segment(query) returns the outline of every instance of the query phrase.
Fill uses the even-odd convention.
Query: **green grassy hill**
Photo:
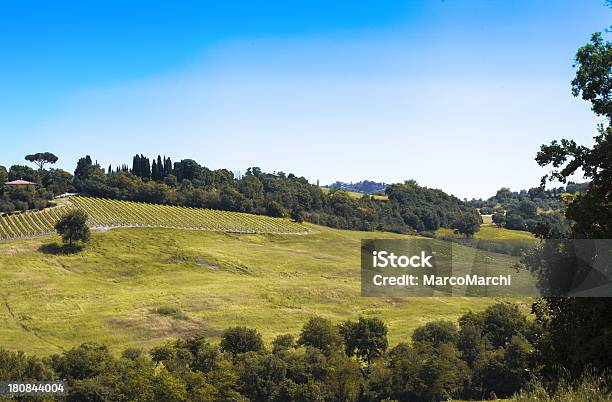
[[[478,240],[495,240],[499,241],[506,240],[533,242],[537,239],[529,232],[525,231],[511,230],[503,228],[500,228],[494,225],[483,224],[478,232],[475,233],[474,238]],[[463,235],[455,234],[452,229],[444,228],[439,228],[436,232],[436,236],[440,237],[443,236],[448,236],[463,237]]]
[[[223,329],[233,325],[245,325],[258,328],[268,343],[275,335],[287,332],[296,333],[310,316],[319,315],[338,321],[364,316],[381,316],[388,324],[391,344],[406,341],[415,327],[436,319],[455,319],[469,309],[480,310],[499,300],[494,298],[431,297],[411,298],[360,298],[359,257],[360,238],[402,238],[402,235],[346,231],[306,224],[309,235],[265,234],[245,234],[143,227],[93,231],[91,243],[80,253],[71,255],[51,254],[47,245],[59,240],[56,235],[0,243],[0,346],[41,354],[48,354],[88,341],[103,342],[116,352],[128,346],[150,347],[162,341],[202,330],[212,337],[218,336]],[[489,261],[512,262],[512,256],[484,253]],[[521,302],[527,311],[531,299],[512,299]]]

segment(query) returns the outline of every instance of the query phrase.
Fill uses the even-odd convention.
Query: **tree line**
[[[60,169],[33,169],[27,166],[13,165],[8,171],[0,166],[0,176],[4,175],[9,180],[21,178],[38,183],[38,187],[0,188],[0,208],[2,212],[46,207],[53,195],[69,192],[77,192],[83,195],[144,202],[243,212],[278,217],[289,217],[297,221],[305,221],[337,228],[363,230],[378,230],[406,233],[434,231],[440,227],[452,228],[469,236],[478,230],[481,222],[477,210],[455,197],[441,191],[420,186],[414,181],[389,185],[385,189],[388,200],[377,199],[367,195],[356,199],[344,190],[332,190],[327,193],[304,178],[281,172],[267,173],[256,167],[249,168],[243,176],[237,177],[227,169],[211,170],[191,159],[185,159],[173,163],[170,158],[158,156],[152,160],[141,154],[133,157],[131,168],[126,164],[104,169],[88,155],[79,159],[73,175]],[[28,199],[27,206],[21,200]]]

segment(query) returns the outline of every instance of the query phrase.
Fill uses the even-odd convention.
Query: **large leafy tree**
[[[243,353],[260,351],[264,349],[263,341],[260,334],[255,329],[244,327],[233,327],[228,329],[223,333],[220,345],[221,351],[228,352],[235,356]]]
[[[52,153],[48,152],[41,152],[43,153],[38,153],[26,155],[25,158],[28,161],[33,163],[37,165],[40,171],[44,170],[43,169],[45,164],[52,164],[56,163],[59,158]]]
[[[12,165],[9,170],[8,175],[8,179],[9,181],[21,179],[31,181],[36,181],[39,176],[37,172],[29,166],[19,165]]]
[[[576,58],[577,73],[572,83],[572,93],[576,96],[580,96],[585,100],[592,102],[592,110],[598,115],[610,117],[612,114],[612,98],[610,95],[612,91],[612,81],[610,76],[612,65],[612,43],[605,41],[601,33],[596,33],[592,35],[591,42],[580,48],[577,53]]]
[[[83,180],[88,178],[92,173],[95,169],[90,156],[86,154],[86,156],[79,159],[74,173],[75,178]]]
[[[541,180],[543,185],[552,178],[564,182],[575,173],[582,173],[590,181],[586,190],[567,200],[566,217],[571,221],[571,231],[565,235],[571,239],[612,239],[612,130],[610,126],[612,119],[612,44],[604,39],[601,34],[594,34],[589,43],[579,49],[576,56],[576,76],[572,83],[573,94],[591,102],[593,111],[606,121],[599,125],[594,146],[587,147],[566,139],[542,146],[535,160],[542,166],[552,166],[552,171]],[[612,359],[612,300],[605,298],[544,298],[534,304],[534,312],[545,330],[538,343],[539,354],[546,373],[554,376],[559,368],[577,376],[589,365],[599,369],[606,369]],[[561,290],[578,282],[589,274],[590,267],[579,266],[576,258],[567,254],[569,241],[563,241],[545,242],[538,255],[532,255],[528,267],[538,274],[541,283],[555,290]],[[539,228],[538,235],[545,239],[559,236],[555,231]]]
[[[467,237],[473,237],[475,233],[479,231],[482,220],[479,214],[475,211],[467,211],[458,216],[452,224],[452,228],[458,233],[465,235]]]
[[[383,355],[388,346],[387,335],[387,327],[383,321],[377,318],[370,318],[360,317],[357,322],[349,321],[342,323],[339,327],[339,331],[344,339],[345,347],[345,351],[348,356],[352,356],[356,354],[359,358],[370,364],[372,360]]]
[[[87,242],[90,237],[90,231],[87,225],[87,214],[81,210],[77,209],[73,209],[67,213],[56,223],[55,228],[58,233],[62,236],[63,241],[71,246],[74,241],[78,241]]]
[[[572,231],[575,238],[612,238],[612,129],[609,124],[612,120],[612,43],[605,41],[600,33],[592,35],[591,42],[578,50],[576,57],[577,76],[572,82],[572,90],[573,94],[591,102],[593,111],[606,119],[606,123],[599,125],[598,134],[594,137],[595,143],[592,148],[577,144],[572,140],[553,141],[550,145],[543,145],[535,160],[542,166],[552,165],[553,170],[541,180],[543,185],[550,179],[555,179],[565,183],[568,177],[582,170],[584,177],[591,180],[586,192],[577,195],[568,205],[566,216],[573,221]]]
[[[303,327],[297,342],[300,345],[312,347],[318,349],[327,355],[339,349],[342,343],[342,339],[337,327],[332,324],[331,321],[321,317],[312,317]]]

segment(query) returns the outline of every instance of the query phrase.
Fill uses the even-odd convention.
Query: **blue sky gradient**
[[[0,165],[25,164],[24,154],[49,150],[61,157],[57,165],[72,172],[78,158],[88,153],[104,166],[130,161],[134,153],[195,159],[208,167],[243,171],[250,166],[292,172],[322,183],[367,179],[394,182],[412,178],[429,187],[440,188],[461,197],[488,197],[502,185],[517,189],[536,186],[543,171],[533,160],[540,144],[566,136],[590,145],[597,121],[586,103],[571,96],[572,62],[576,49],[587,42],[592,32],[603,31],[610,25],[611,10],[601,1],[520,1],[326,2],[313,0],[301,2],[101,2],[45,2],[7,1],[0,3]]]

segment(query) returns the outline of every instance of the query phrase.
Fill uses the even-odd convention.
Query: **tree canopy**
[[[499,397],[507,397],[527,386],[534,355],[528,326],[488,325],[491,316],[496,322],[508,317],[510,325],[516,321],[514,309],[494,304],[485,311],[475,313],[469,312],[459,319],[459,329],[451,322],[432,323],[416,328],[412,343],[402,342],[387,350],[386,323],[376,318],[370,317],[338,324],[316,317],[305,323],[301,332],[302,346],[296,347],[291,334],[277,336],[272,352],[263,348],[258,332],[254,328],[238,327],[226,329],[219,344],[199,331],[193,334],[155,346],[147,354],[136,348],[128,348],[116,356],[103,344],[85,343],[43,359],[0,348],[0,377],[15,380],[43,381],[60,378],[68,383],[67,400],[216,401],[284,401],[377,402],[382,400],[425,401],[453,399],[480,400],[494,393]],[[498,345],[485,340],[489,338],[505,340]],[[330,339],[337,343],[335,348],[327,348]],[[338,328],[344,335],[338,337]]]
[[[542,186],[551,180],[565,182],[573,173],[581,172],[590,181],[585,191],[566,198],[567,206],[565,214],[570,223],[570,231],[560,236],[571,239],[612,239],[612,128],[612,44],[603,40],[602,34],[594,34],[589,43],[579,49],[576,56],[576,76],[572,83],[573,94],[591,102],[593,111],[607,120],[605,124],[600,124],[593,147],[579,145],[573,140],[564,139],[542,146],[535,160],[542,166],[552,166],[551,172],[542,178]],[[579,377],[587,365],[596,370],[606,370],[612,358],[610,335],[612,331],[612,304],[609,299],[585,298],[543,298],[534,305],[537,320],[546,330],[538,342],[539,358],[543,366],[542,373],[550,378],[558,377],[560,371],[570,372],[573,377]],[[540,248],[526,258],[526,264],[539,278],[540,286],[546,289],[558,287],[563,290],[568,282],[580,283],[581,278],[594,270],[591,264],[584,269],[584,261],[591,262],[605,250],[592,250],[578,257],[567,252],[572,248],[571,240],[558,239],[559,233],[543,228],[539,232],[540,237],[547,239]],[[602,277],[602,284],[607,284],[610,279]]]
[[[87,224],[87,214],[79,209],[73,209],[68,212],[56,223],[55,228],[57,233],[61,235],[64,242],[72,246],[75,241],[87,242],[90,237],[90,230]]]
[[[52,164],[57,163],[58,157],[52,153],[48,152],[41,152],[43,153],[38,153],[26,155],[25,158],[28,161],[33,163],[37,165],[41,171],[42,171],[45,164]]]

